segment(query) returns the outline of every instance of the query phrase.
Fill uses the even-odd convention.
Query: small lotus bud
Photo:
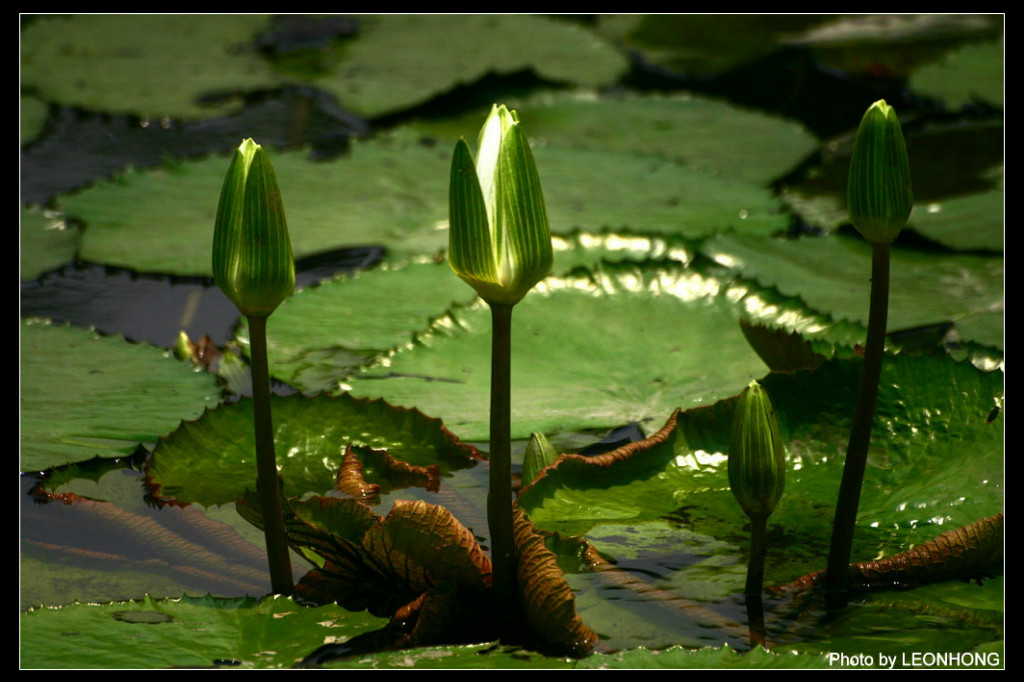
[[[738,398],[733,418],[728,463],[728,477],[732,492],[748,516],[767,518],[775,508],[784,490],[786,466],[785,456],[777,420],[767,393],[756,381],[752,381]]]
[[[294,260],[283,205],[274,170],[264,149],[251,139],[245,139],[232,159],[223,185],[216,218],[213,251],[213,274],[218,285],[244,315],[251,317],[267,317],[294,289]]]
[[[524,486],[533,482],[541,470],[554,463],[558,458],[557,452],[543,433],[532,433],[524,455],[522,475],[522,482]]]
[[[513,305],[520,301],[530,289],[550,272],[553,255],[545,205],[533,156],[515,112],[495,105],[480,134],[476,161],[464,139],[457,142],[452,163],[450,185],[450,231],[449,262],[456,274],[473,287],[484,300],[493,304]]]
[[[868,242],[874,244],[892,243],[906,223],[912,210],[913,200],[908,156],[899,120],[894,109],[882,99],[869,106],[861,121],[854,145],[850,166],[847,194],[849,212],[853,224]]]

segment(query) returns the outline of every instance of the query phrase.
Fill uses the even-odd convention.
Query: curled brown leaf
[[[880,560],[857,563],[849,566],[849,585],[851,589],[863,591],[908,589],[929,583],[975,577],[1003,560],[1004,516],[999,513],[968,525],[948,531],[927,542],[912,549]],[[803,576],[788,584],[769,588],[769,592],[777,594],[808,591],[818,588],[823,583],[825,572],[819,570]]]

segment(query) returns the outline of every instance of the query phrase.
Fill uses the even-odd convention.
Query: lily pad
[[[315,646],[327,641],[343,641],[379,627],[385,622],[365,612],[350,612],[334,605],[311,608],[282,597],[220,599],[207,596],[165,600],[148,598],[103,604],[77,604],[59,608],[42,607],[25,612],[21,618],[21,663],[23,668],[102,668],[106,669],[175,668],[212,669],[290,668]]]
[[[965,251],[985,251],[1003,254],[1005,242],[1004,212],[1005,204],[1004,190],[1001,186],[997,189],[968,195],[953,197],[944,201],[938,201],[915,208],[913,229],[929,239],[954,249]]]
[[[73,261],[78,245],[79,235],[77,230],[70,228],[59,213],[38,208],[23,208],[21,210],[20,232],[21,246],[20,277],[23,282],[34,280],[45,272],[65,265]]]
[[[676,235],[691,239],[729,230],[765,235],[786,231],[790,219],[768,189],[755,183],[661,158],[602,150],[581,150],[542,146],[533,150],[543,185],[550,225],[553,232],[564,233],[577,228],[592,230],[625,229],[658,235]]]
[[[288,218],[289,230],[296,258],[345,246],[386,245],[393,259],[403,261],[410,255],[433,254],[448,243],[443,221],[447,215],[447,175],[451,152],[418,146],[407,139],[403,142],[383,140],[355,144],[350,157],[326,163],[311,162],[303,152],[271,152]],[[180,163],[145,172],[129,172],[113,182],[106,182],[62,200],[67,213],[84,222],[88,228],[80,256],[85,260],[142,271],[204,276],[211,276],[210,256],[217,199],[228,165],[227,158],[215,157],[201,161]]]
[[[116,337],[101,337],[87,330],[51,325],[43,321],[23,320],[21,324],[21,467],[23,471],[42,470],[52,466],[89,459],[96,455],[115,457],[130,453],[141,443],[152,443],[184,419],[195,419],[207,407],[219,403],[220,391],[211,375],[195,371],[190,365],[176,360],[162,349],[128,342]]]
[[[89,15],[45,17],[30,24],[21,33],[21,86],[33,88],[44,99],[91,110],[135,115],[145,118],[208,118],[240,109],[241,98],[201,102],[202,98],[266,89],[282,83],[269,64],[257,55],[253,43],[255,36],[268,25],[269,17],[262,15],[234,14],[93,14]]]
[[[742,108],[726,101],[694,95],[596,95],[592,93],[550,93],[508,104],[521,112],[526,130],[537,145],[637,154],[674,161],[704,173],[765,185],[789,172],[818,147],[819,141],[798,123]],[[414,126],[429,133],[455,139],[462,135],[473,141],[487,111],[481,111],[453,120],[420,120]],[[684,192],[683,202],[702,198],[698,194]]]
[[[325,163],[311,162],[300,151],[271,154],[286,208],[296,258],[340,247],[379,245],[386,247],[390,263],[403,263],[414,257],[433,257],[447,249],[448,186],[452,149],[422,145],[408,129],[392,137],[354,143],[350,156]],[[754,184],[699,171],[671,161],[623,153],[546,147],[535,149],[552,231],[570,234],[576,227],[591,231],[621,228],[663,236],[702,237],[725,229],[766,235],[785,230],[789,219],[767,189]],[[147,272],[209,276],[214,214],[227,161],[221,157],[194,162],[183,162],[144,172],[131,172],[61,200],[65,214],[86,224],[80,255],[85,260]]]
[[[476,298],[475,292],[454,274],[446,263],[413,263],[401,268],[379,268],[343,277],[297,292],[276,311],[268,326],[268,343],[271,372],[275,377],[307,392],[335,388],[340,378],[377,355],[411,342],[415,333],[424,331],[454,304],[471,304]],[[239,333],[241,339],[247,342],[247,332],[244,327]]]
[[[679,405],[693,405],[727,396],[765,370],[764,364],[747,344],[738,323],[738,311],[728,297],[728,282],[675,264],[652,264],[644,269],[625,263],[598,271],[545,280],[517,306],[513,315],[512,348],[512,438],[526,438],[533,432],[610,428],[629,422],[651,420]],[[454,310],[414,342],[345,381],[354,396],[383,397],[395,404],[414,405],[443,418],[449,427],[470,441],[487,440],[490,369],[490,313],[485,303]],[[714,377],[706,371],[714,365]]]
[[[735,235],[721,235],[704,242],[702,253],[765,286],[773,286],[786,295],[798,296],[813,309],[840,319],[866,324],[870,289],[870,247],[860,237],[839,234],[826,237],[794,240],[764,240]],[[897,246],[892,253],[888,327],[890,331],[943,322],[957,323],[960,339],[1002,350],[1003,346],[1003,258],[979,255],[921,251]]]
[[[698,14],[644,15],[600,15],[597,26],[599,30],[639,53],[649,62],[673,71],[702,76],[718,74],[768,54],[782,45],[786,37],[829,20],[829,15],[789,14]],[[743,40],[737,40],[737,35],[743,35]]]
[[[939,62],[919,69],[912,75],[909,84],[910,88],[916,92],[943,99],[949,107],[958,107],[978,101],[1000,108],[1004,107],[1005,73],[1005,43],[1001,40],[964,46],[942,58]]]
[[[154,505],[144,494],[143,475],[127,461],[91,462],[52,470],[22,497],[21,590],[22,608],[73,603],[121,601],[146,594],[155,598],[178,597],[184,594],[208,594],[220,596],[262,595],[271,592],[263,534],[246,522],[231,507],[202,509],[198,506]],[[299,575],[308,568],[299,556],[293,556],[294,572]]]
[[[20,139],[23,146],[33,141],[40,133],[44,127],[46,119],[49,114],[49,109],[46,103],[35,97],[22,95],[20,99]]]
[[[886,360],[874,430],[879,436],[869,456],[869,469],[861,499],[855,557],[871,558],[897,553],[932,538],[949,527],[964,526],[1003,509],[1003,442],[1001,429],[987,422],[992,406],[1002,400],[1002,373],[985,371],[945,358],[895,356]],[[666,517],[678,519],[688,531],[723,540],[742,538],[746,519],[729,490],[726,468],[732,399],[675,414],[659,432],[648,439],[595,458],[565,455],[520,494],[519,503],[542,528],[577,534],[606,523],[652,524]],[[776,527],[777,554],[769,560],[767,581],[785,582],[820,567],[827,552],[830,516],[839,482],[860,365],[860,360],[829,360],[814,371],[772,374],[762,380],[781,422],[791,468],[787,476],[786,491],[769,524]],[[737,590],[742,583],[742,564],[713,578]],[[964,443],[971,443],[973,458],[956,457]]]
[[[628,68],[626,57],[602,37],[575,23],[526,14],[434,15],[372,15],[360,17],[361,27],[359,35],[347,45],[335,70],[330,74],[316,81],[317,86],[334,94],[343,106],[365,117],[374,117],[419,105],[438,95],[475,82],[491,73],[509,75],[528,70],[548,81],[585,87],[600,87],[615,82]]]
[[[476,449],[460,442],[440,422],[414,409],[395,408],[382,401],[359,400],[347,395],[309,397],[295,395],[288,397],[273,396],[271,403],[274,423],[277,459],[285,482],[284,491],[293,497],[309,492],[324,494],[332,490],[347,446],[356,445],[386,450],[412,464],[439,464],[443,474],[476,464]],[[232,503],[255,486],[256,469],[251,400],[244,399],[205,412],[199,419],[182,423],[180,427],[157,445],[148,468],[150,485],[158,496],[184,504],[196,502],[209,506]]]

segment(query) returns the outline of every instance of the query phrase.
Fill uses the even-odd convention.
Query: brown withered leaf
[[[315,498],[290,502],[285,513],[285,522],[290,544],[298,551],[312,550],[323,562],[296,585],[296,596],[315,603],[336,602],[351,610],[367,609],[376,616],[389,616],[438,585],[450,581],[469,591],[484,592],[490,580],[490,561],[470,531],[460,524],[445,508],[420,501],[396,501],[392,510],[386,517],[378,517],[370,508],[354,499]],[[255,516],[256,505],[252,495],[238,509],[253,523],[260,525],[262,519]]]
[[[516,509],[514,513],[514,539],[517,562],[517,573],[521,602],[529,634],[539,647],[554,654],[578,657],[588,654],[597,642],[599,637],[578,617],[573,592],[566,582],[554,554],[546,546],[544,537],[538,532],[522,510]]]
[[[849,565],[849,585],[851,590],[865,591],[910,589],[921,585],[948,580],[975,578],[1003,561],[1004,515],[999,513],[966,526],[954,529],[910,550],[880,560],[857,563]],[[786,585],[767,588],[768,592],[777,594],[810,591],[822,585],[826,571],[814,571]]]
[[[419,466],[397,459],[384,450],[348,445],[337,476],[336,489],[352,497],[371,504],[378,504],[380,494],[407,487],[420,487],[432,492],[437,492],[440,488],[441,478],[439,465]]]

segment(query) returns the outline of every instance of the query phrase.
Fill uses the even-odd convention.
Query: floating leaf
[[[929,539],[929,529],[945,524],[964,525],[1002,510],[1002,433],[986,422],[994,400],[1002,397],[1002,378],[999,372],[981,372],[967,364],[933,358],[899,356],[886,361],[874,429],[886,435],[885,447],[872,448],[862,499],[854,558],[894,554]],[[729,493],[725,466],[733,399],[677,413],[656,435],[595,458],[565,455],[519,495],[519,504],[541,528],[569,534],[587,533],[597,526],[609,523],[644,525],[667,517],[683,519],[688,530],[708,537],[741,542],[745,520]],[[787,492],[771,520],[796,543],[783,542],[778,556],[768,562],[769,582],[782,582],[816,568],[826,550],[829,525],[821,520],[832,513],[845,447],[860,360],[831,360],[812,371],[772,374],[761,381],[774,404],[788,452]],[[735,590],[743,578],[741,563],[715,576],[715,581],[729,580]],[[973,458],[956,457],[965,442],[971,443]]]
[[[547,93],[509,104],[529,116],[529,134],[541,146],[622,153],[676,162],[695,172],[763,186],[788,173],[818,146],[818,140],[795,122],[739,107],[729,102],[695,95],[604,95],[554,92]],[[476,132],[473,122],[482,118],[481,112],[455,120],[423,120],[413,124],[416,129],[447,138],[469,137]],[[709,198],[694,192],[681,192],[680,203],[705,201]],[[547,173],[541,170],[547,196]],[[586,170],[580,166],[573,175]]]
[[[442,474],[476,464],[476,449],[461,442],[439,422],[414,409],[395,408],[380,400],[362,400],[344,394],[337,397],[272,396],[276,447],[281,454],[278,459],[285,482],[285,494],[299,496],[307,492],[324,493],[333,490],[347,445],[356,445],[388,451],[412,464],[428,466],[439,464]],[[225,504],[240,498],[245,491],[255,486],[255,450],[252,432],[252,403],[249,398],[205,412],[198,420],[183,423],[180,428],[158,444],[148,468],[149,483],[157,495],[180,503]]]
[[[92,110],[132,114],[145,118],[177,117],[186,118],[208,118],[241,108],[241,99],[201,103],[202,97],[266,89],[281,84],[281,80],[256,53],[254,47],[242,48],[269,24],[266,15],[232,14],[126,14],[90,15],[46,17],[27,26],[21,34],[21,82],[53,101]]]
[[[23,282],[34,280],[45,272],[66,265],[73,260],[78,245],[79,235],[78,230],[69,227],[61,214],[36,208],[23,208],[21,210],[20,233],[21,252],[20,269],[20,277]]]
[[[510,76],[530,69],[539,77],[555,83],[599,88],[617,80],[629,66],[624,55],[599,36],[576,24],[533,15],[438,15],[382,15],[361,17],[362,26],[359,35],[347,46],[335,71],[317,80],[317,86],[334,94],[345,107],[365,117],[374,117],[422,104],[431,98],[482,78],[491,72]]]
[[[315,645],[326,640],[345,640],[379,627],[384,622],[364,612],[352,613],[334,605],[310,608],[283,597],[243,598],[187,597],[162,601],[147,597],[130,601],[35,608],[21,616],[21,665],[25,668],[63,669],[230,668],[289,668]]]
[[[221,397],[214,378],[170,357],[164,350],[111,337],[101,337],[90,331],[24,319],[21,323],[21,467],[23,471],[41,470],[57,465],[88,459],[97,454],[114,457],[130,453],[141,443],[150,443],[169,431],[181,420],[197,418],[206,407],[217,403]]]
[[[346,276],[297,292],[275,312],[273,323],[268,326],[268,345],[272,375],[307,392],[337,387],[339,380],[361,365],[394,347],[410,343],[415,333],[424,331],[454,304],[470,304],[477,295],[451,272],[446,263],[412,263],[396,268],[383,267]],[[238,334],[242,341],[247,341],[247,330],[243,327]],[[378,314],[385,308],[388,314]]]
[[[720,235],[705,242],[702,251],[708,256],[765,286],[775,287],[784,295],[798,296],[813,309],[840,319],[866,324],[869,297],[870,247],[859,238],[842,235],[794,240],[763,240],[737,235]],[[1003,259],[976,255],[948,254],[900,248],[898,243],[893,247],[888,328],[894,330],[944,322],[969,321],[959,332],[961,339],[1003,349]]]
[[[535,431],[550,433],[574,429],[613,428],[624,423],[645,421],[681,405],[692,405],[728,395],[763,372],[764,365],[749,348],[739,328],[728,281],[670,264],[653,264],[643,269],[626,264],[562,278],[550,277],[516,307],[512,334],[513,360],[512,412],[513,438],[525,438]],[[487,398],[489,387],[489,313],[482,304],[453,311],[408,348],[403,348],[345,381],[355,396],[382,396],[394,404],[416,405],[441,418],[467,440],[486,440],[488,432]],[[705,370],[712,364],[717,369],[712,377]]]
[[[953,108],[980,101],[999,108],[1004,107],[1005,76],[1005,39],[994,41],[967,45],[948,54],[936,63],[918,69],[911,76],[909,86],[913,91],[944,99],[948,107]]]

